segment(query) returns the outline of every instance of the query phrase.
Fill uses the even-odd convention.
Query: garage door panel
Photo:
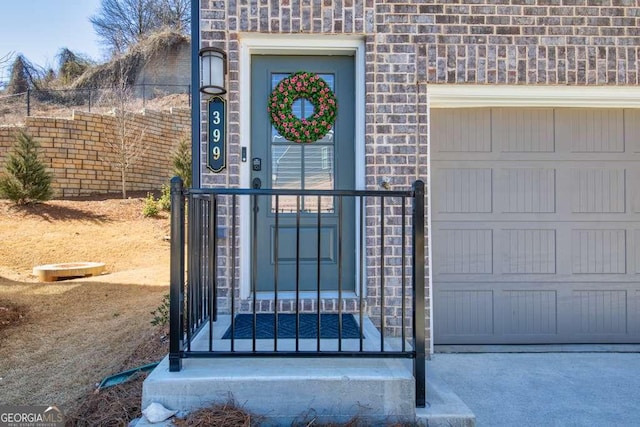
[[[619,153],[624,152],[625,146],[624,141],[623,110],[599,109],[558,109],[556,113],[556,131],[557,139],[570,142],[571,153]]]
[[[572,232],[572,272],[575,274],[626,274],[626,264],[626,230],[618,229],[574,229]]]
[[[432,118],[432,125],[439,130],[437,144],[445,143],[454,147],[433,151],[431,189],[434,194],[432,212],[434,335],[436,344],[619,343],[640,343],[640,185],[635,185],[640,179],[640,110],[602,109],[555,109],[497,108],[493,109],[439,110]],[[471,122],[458,124],[465,130],[461,133],[453,130],[457,121],[468,118]],[[490,124],[490,142],[486,141],[487,119]],[[467,142],[456,143],[457,134]],[[480,127],[474,138],[474,123]]]
[[[528,153],[555,152],[554,117],[553,109],[548,108],[532,109],[518,109],[498,108],[492,110],[492,137],[495,145],[503,152]]]
[[[505,290],[503,294],[503,316],[502,320],[503,328],[504,335],[557,335],[557,292],[554,290]]]
[[[434,309],[439,320],[438,324],[434,325],[436,334],[455,337],[466,337],[475,339],[480,336],[491,337],[494,333],[494,312],[493,303],[494,298],[492,290],[454,289],[441,290],[436,294],[437,304],[434,304]]]
[[[431,115],[431,136],[434,151],[446,153],[449,152],[475,152],[479,153],[492,151],[491,139],[491,109],[434,110]]]
[[[499,192],[505,197],[498,197],[502,204],[502,212],[509,213],[551,213],[555,212],[556,189],[555,180],[555,169],[543,168],[510,168],[501,170],[501,179],[503,184],[504,192]]]
[[[640,289],[631,292],[630,294],[629,309],[630,307],[629,316],[629,331],[632,336],[640,336]]]
[[[625,335],[628,333],[627,326],[627,290],[604,290],[602,289],[590,290],[579,289],[574,291],[572,301],[576,304],[573,310],[576,324],[574,328],[577,335]]]
[[[437,203],[440,212],[445,213],[488,213],[492,212],[492,196],[493,192],[492,175],[492,169],[488,168],[443,168],[435,171],[436,178],[439,183],[438,189],[436,193]]]
[[[438,321],[434,323],[434,337],[437,344],[532,344],[555,343],[638,343],[638,312],[632,308],[639,307],[640,290],[636,284],[629,291],[626,283],[608,283],[604,289],[600,283],[548,283],[528,282],[494,283],[484,282],[473,284],[457,282],[434,285],[434,313]]]
[[[572,213],[624,213],[626,209],[626,185],[625,175],[626,173],[624,168],[575,168],[572,170],[573,188],[573,194]]]
[[[502,244],[503,252],[503,257],[502,274],[556,274],[556,245],[555,230],[549,229],[509,229],[502,231],[504,240]]]
[[[640,275],[640,229],[635,229],[630,231],[630,235],[633,240],[628,246],[633,248],[633,253],[631,259],[633,264],[633,268],[629,269],[636,275]],[[640,277],[635,276],[634,279],[639,281]]]
[[[640,170],[636,169],[630,169],[626,171],[626,176],[630,185],[627,186],[628,196],[631,202],[628,211],[633,214],[640,213]]]
[[[436,258],[439,274],[443,275],[454,274],[493,274],[493,232],[489,229],[442,229],[434,232],[434,241],[439,245],[440,249]]]
[[[628,109],[624,111],[624,125],[625,143],[626,151],[632,153],[640,153],[640,110],[632,109]]]

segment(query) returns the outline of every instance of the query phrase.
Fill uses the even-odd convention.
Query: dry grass
[[[166,214],[158,218],[144,218],[142,214],[144,203],[141,197],[127,199],[59,200],[18,208],[6,201],[0,200],[0,269],[0,275],[15,280],[33,282],[36,278],[31,274],[34,266],[44,264],[83,261],[105,262],[108,272],[122,272],[152,267],[157,269],[157,280],[168,284],[169,246],[165,238],[169,233],[169,224]],[[154,284],[153,278],[145,280],[142,284]],[[112,276],[103,276],[108,282]]]
[[[88,391],[103,377],[118,371],[125,360],[149,334],[150,311],[158,305],[166,289],[161,287],[100,283],[28,284],[12,282],[0,279],[0,290],[5,298],[29,308],[28,320],[18,327],[12,328],[2,340],[0,348],[0,369],[2,373],[3,403],[12,404],[52,404],[65,405]]]
[[[105,376],[118,372],[140,345],[152,339],[154,331],[150,324],[152,310],[158,306],[168,289],[169,246],[164,239],[168,225],[168,219],[146,219],[141,216],[143,200],[98,199],[93,200],[55,201],[20,209],[0,200],[0,299],[3,307],[19,307],[27,313],[22,322],[5,330],[0,338],[0,380],[3,404],[55,404],[67,407],[78,398],[93,390],[95,384]],[[106,263],[110,274],[97,277],[47,284],[37,282],[31,271],[34,265],[70,261],[100,261]]]
[[[26,308],[5,300],[0,299],[0,336],[11,328],[18,325],[25,320],[26,314]]]
[[[86,104],[66,105],[53,102],[40,102],[32,99],[30,109],[31,117],[64,118],[72,118],[74,111],[81,111],[104,115],[111,114],[114,108],[113,103],[105,101],[99,103],[95,102],[90,106]],[[126,107],[127,111],[140,112],[146,109],[154,111],[167,111],[173,108],[190,108],[188,93],[166,95],[162,93],[157,94],[147,94],[147,100],[138,98],[129,103]],[[0,95],[0,125],[24,125],[27,115],[26,100],[24,96],[7,99]],[[107,90],[96,90],[96,96]],[[153,99],[148,99],[151,95]]]

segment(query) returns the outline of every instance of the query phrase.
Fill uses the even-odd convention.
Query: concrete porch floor
[[[427,408],[415,409],[415,381],[412,374],[412,359],[336,358],[245,358],[184,359],[181,372],[168,372],[168,357],[144,381],[142,405],[143,409],[154,401],[183,414],[216,403],[225,403],[231,398],[248,410],[264,417],[264,425],[289,425],[296,420],[300,421],[312,411],[318,422],[345,422],[356,416],[373,426],[395,421],[414,421],[431,426],[474,426],[474,415],[438,378],[427,379]],[[374,325],[367,318],[364,325],[366,349],[380,349],[380,336]],[[221,317],[214,327],[214,347],[220,350],[229,346],[229,340],[221,340],[230,319]],[[208,349],[208,328],[204,328],[194,341],[192,349]],[[337,347],[336,340],[323,339],[321,349],[332,350]],[[258,349],[273,349],[273,340],[257,340]],[[389,339],[384,341],[386,349],[399,348],[399,339]],[[343,340],[343,348],[358,348],[360,340]],[[316,340],[301,340],[301,348],[315,348]],[[278,349],[285,349],[293,345],[293,340],[279,340]],[[236,348],[250,347],[251,340],[236,340]],[[136,426],[140,427],[151,425],[143,418]]]

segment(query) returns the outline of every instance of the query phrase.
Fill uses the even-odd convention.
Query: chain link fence
[[[91,89],[31,90],[22,93],[11,95],[4,95],[0,93],[0,125],[15,125],[24,123],[26,117],[32,116],[47,117],[70,117],[73,110],[88,112],[105,113],[121,106],[121,100],[114,92],[114,88],[95,88]],[[127,106],[128,110],[140,110],[144,108],[163,110],[171,107],[190,108],[191,85],[172,85],[142,84],[131,86],[133,96]]]

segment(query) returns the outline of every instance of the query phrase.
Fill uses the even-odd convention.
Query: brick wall
[[[119,193],[121,189],[119,170],[114,165],[107,144],[114,131],[115,120],[113,116],[79,112],[75,111],[71,119],[27,117],[24,127],[0,127],[0,163],[3,163],[7,152],[14,143],[14,134],[19,129],[23,129],[41,144],[41,158],[53,173],[54,197],[67,197],[92,194]],[[133,115],[130,124],[135,133],[143,131],[143,144],[146,148],[139,162],[128,171],[128,190],[158,190],[162,184],[166,183],[171,174],[171,156],[179,140],[190,127],[190,110],[174,110],[170,112],[156,112],[147,110],[142,113]]]
[[[424,21],[417,25],[417,35],[413,38],[420,46],[419,53],[426,64],[428,81],[434,83],[478,83],[600,85],[638,85],[638,62],[640,58],[640,6],[636,0],[489,0],[485,1],[436,1],[421,5],[417,9]],[[426,71],[422,63],[419,72]]]
[[[229,165],[226,174],[210,175],[202,165],[204,185],[239,185],[239,124],[249,117],[240,117],[240,94],[243,82],[239,81],[240,62],[239,57],[240,39],[243,33],[296,34],[351,35],[365,41],[365,103],[366,185],[368,189],[378,189],[382,178],[390,176],[392,188],[407,189],[416,177],[427,178],[426,159],[428,125],[427,94],[429,84],[454,83],[501,84],[638,85],[638,66],[640,59],[640,8],[636,0],[276,0],[261,2],[242,0],[203,0],[202,5],[201,28],[202,46],[217,46],[228,52],[229,118]],[[376,216],[367,219],[368,253],[368,301],[373,313],[380,300],[376,292],[379,280],[376,264],[379,237]],[[397,333],[397,328],[388,323],[388,331]],[[391,288],[387,290],[393,297],[398,291]]]

